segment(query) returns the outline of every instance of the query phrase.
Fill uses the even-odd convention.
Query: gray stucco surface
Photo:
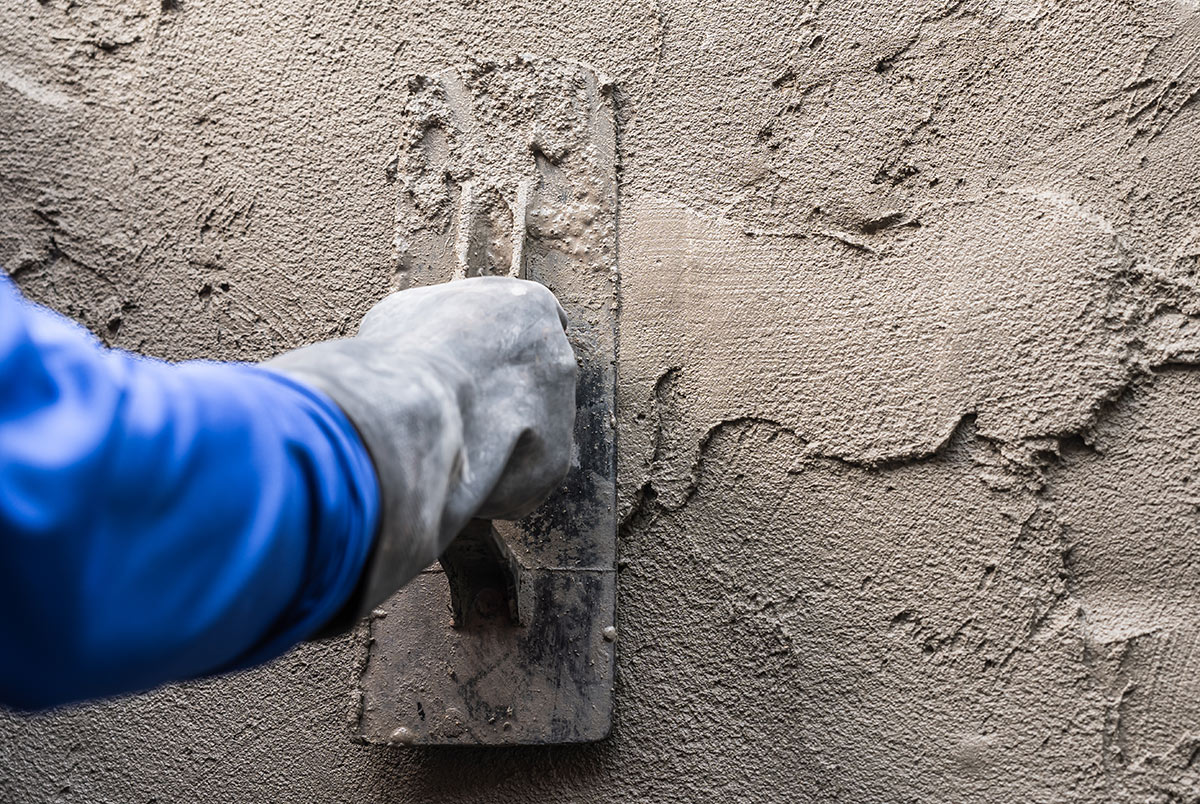
[[[0,0],[0,262],[31,296],[81,320],[111,344],[169,358],[257,359],[345,331],[395,284],[396,136],[411,74],[520,53],[587,61],[615,82],[621,157],[619,410],[621,503],[617,723],[611,740],[594,746],[511,750],[403,750],[353,745],[346,738],[351,642],[304,646],[264,669],[38,717],[0,714],[0,800],[17,802],[536,801],[1200,801],[1200,417],[1200,216],[1200,8],[1191,2],[842,2],[701,4],[669,0],[404,3]]]

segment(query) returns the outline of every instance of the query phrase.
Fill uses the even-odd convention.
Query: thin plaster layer
[[[399,191],[396,156],[411,75],[523,53],[588,62],[614,80],[621,156],[619,417],[622,514],[616,731],[607,743],[566,749],[419,751],[358,746],[346,740],[351,645],[306,645],[267,668],[37,717],[0,714],[0,798],[7,801],[895,801],[1200,801],[1196,596],[1197,495],[1200,221],[1200,11],[1193,2],[828,2],[704,4],[666,0],[513,4],[502,0],[404,3],[0,0],[0,261],[31,296],[82,320],[111,344],[170,358],[254,359],[349,330],[369,305],[405,280],[392,244]]]

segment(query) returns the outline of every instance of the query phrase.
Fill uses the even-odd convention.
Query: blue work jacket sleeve
[[[0,703],[31,709],[145,689],[166,682],[237,669],[271,659],[315,632],[336,613],[356,586],[370,550],[379,510],[378,484],[369,456],[352,425],[332,401],[308,387],[253,365],[194,362],[173,364],[104,348],[83,328],[24,299],[0,272]]]

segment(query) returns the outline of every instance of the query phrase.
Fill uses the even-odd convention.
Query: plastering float
[[[585,65],[524,56],[507,62],[468,65],[411,80],[395,174],[401,188],[397,228],[400,285],[427,284],[462,277],[499,274],[532,279],[552,289],[567,312],[569,336],[579,364],[574,454],[567,481],[537,511],[517,522],[474,521],[440,559],[371,616],[359,632],[361,655],[350,733],[358,741],[396,745],[501,745],[585,742],[604,738],[611,729],[615,649],[616,549],[615,451],[616,181],[614,114],[608,84]]]

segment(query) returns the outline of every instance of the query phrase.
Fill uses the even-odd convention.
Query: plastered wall
[[[308,645],[259,670],[39,717],[0,714],[0,800],[16,802],[391,802],[1200,801],[1200,371],[1200,9],[1191,0],[718,3],[674,0],[314,2],[0,0],[0,262],[31,296],[81,320],[111,344],[169,358],[255,359],[352,329],[361,312],[395,285],[396,131],[411,74],[520,53],[585,60],[615,81],[621,158],[619,410],[621,506],[617,726],[605,744],[557,749],[416,751],[351,745],[346,737],[350,644]]]

